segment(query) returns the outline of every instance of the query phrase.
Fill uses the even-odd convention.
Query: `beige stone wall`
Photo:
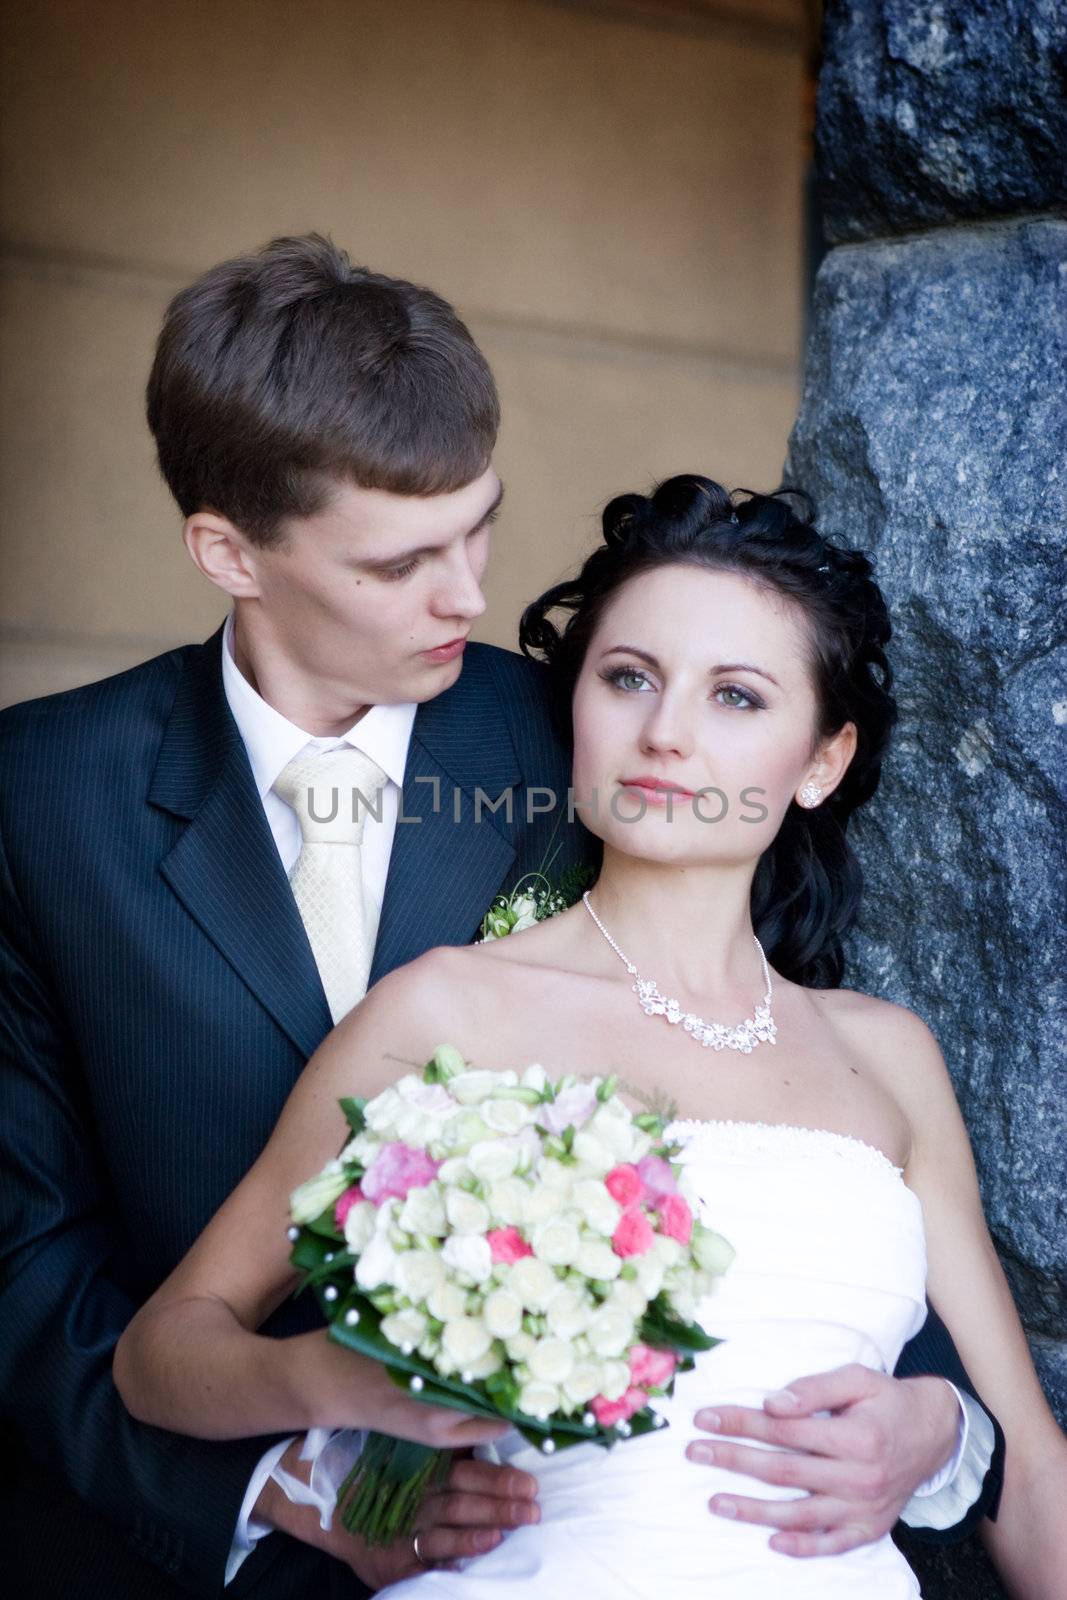
[[[156,477],[141,397],[161,312],[172,292],[210,263],[284,232],[322,229],[368,265],[429,283],[455,301],[485,348],[500,379],[505,419],[498,460],[510,493],[498,530],[482,637],[513,645],[519,609],[589,547],[604,500],[676,470],[702,470],[749,487],[775,484],[796,405],[800,310],[801,0],[453,0],[40,0],[6,10],[0,82],[4,145],[0,255],[0,516],[0,700],[9,701],[100,676],[209,631],[223,613],[219,595],[194,572],[178,537],[179,517]]]

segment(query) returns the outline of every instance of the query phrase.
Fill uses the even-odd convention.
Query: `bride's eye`
[[[599,676],[606,682],[624,692],[640,692],[644,689],[651,690],[653,686],[645,674],[637,669],[623,666],[601,670]]]
[[[730,709],[764,709],[763,702],[749,691],[733,684],[719,686],[715,692],[716,696],[726,694],[740,696],[741,703],[735,702],[720,702]]]

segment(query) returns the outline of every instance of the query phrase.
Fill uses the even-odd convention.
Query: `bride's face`
[[[688,565],[670,565],[631,579],[609,600],[588,648],[573,699],[574,749],[573,785],[582,818],[591,831],[625,854],[683,865],[754,862],[771,845],[788,807],[804,783],[812,779],[823,789],[823,802],[840,779],[856,746],[851,722],[834,739],[813,750],[816,709],[804,620],[796,606],[741,576]]]

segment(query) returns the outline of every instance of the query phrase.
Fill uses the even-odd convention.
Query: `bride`
[[[672,1425],[610,1451],[583,1444],[546,1459],[501,1425],[497,1455],[539,1476],[542,1516],[463,1570],[430,1570],[387,1591],[396,1599],[494,1600],[529,1582],[555,1594],[757,1600],[775,1589],[785,1600],[898,1600],[919,1587],[889,1536],[836,1555],[791,1561],[737,1513],[730,1494],[783,1494],[730,1470],[728,1444],[693,1446],[686,1432],[695,1407],[758,1406],[797,1373],[857,1363],[887,1373],[924,1318],[927,1290],[952,1328],[970,1372],[1012,1435],[1025,1430],[1058,1472],[1065,1444],[1045,1403],[981,1213],[973,1160],[942,1055],[928,1026],[908,1009],[840,987],[843,938],[858,916],[862,876],[844,833],[849,817],[875,793],[896,710],[885,652],[890,620],[864,554],[830,545],[778,495],[732,499],[711,480],[688,476],[667,481],[651,499],[624,495],[604,512],[604,540],[575,579],[548,592],[523,615],[523,649],[546,659],[574,744],[572,807],[603,844],[603,868],[584,902],[521,935],[485,945],[434,950],[382,980],[321,1045],[295,1087],[266,1150],[184,1260],[130,1325],[116,1355],[116,1382],[137,1417],[181,1432],[216,1438],[364,1423],[355,1357],[315,1334],[270,1341],[254,1331],[294,1287],[285,1232],[287,1195],[335,1154],[344,1136],[338,1097],[375,1094],[447,1040],[478,1066],[519,1069],[538,1060],[554,1074],[617,1074],[632,1106],[668,1106],[712,1225],[734,1244],[737,1258],[699,1314],[722,1340],[662,1403]],[[635,988],[642,979],[678,1007],[648,1012]],[[799,1447],[818,1452],[820,1421],[797,1422]],[[697,1456],[712,1463],[712,1519]]]

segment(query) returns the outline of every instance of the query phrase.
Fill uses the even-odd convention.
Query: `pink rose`
[[[530,1245],[525,1241],[517,1228],[512,1226],[490,1230],[486,1235],[491,1250],[493,1264],[505,1263],[510,1264],[534,1253]]]
[[[334,1215],[335,1225],[343,1231],[346,1219],[353,1206],[367,1198],[358,1184],[346,1190],[339,1198],[335,1204]]]
[[[670,1163],[662,1157],[647,1155],[637,1165],[637,1170],[648,1192],[649,1203],[656,1209],[662,1202],[663,1198],[676,1192],[677,1184]]]
[[[392,1142],[382,1145],[362,1180],[363,1197],[378,1205],[388,1198],[405,1199],[410,1189],[426,1186],[435,1178],[439,1165],[424,1150],[412,1148],[401,1142]]]
[[[661,1233],[683,1244],[689,1244],[692,1235],[693,1219],[689,1205],[679,1194],[665,1196],[661,1204],[659,1217]]]
[[[637,1203],[644,1197],[644,1183],[636,1167],[631,1164],[625,1163],[614,1167],[603,1180],[611,1196],[626,1210]]]
[[[600,1394],[591,1401],[589,1407],[599,1424],[604,1427],[611,1427],[622,1421],[627,1421],[646,1405],[648,1397],[642,1389],[631,1386],[620,1399],[612,1401]]]
[[[674,1375],[678,1359],[673,1352],[653,1348],[643,1344],[637,1344],[630,1350],[629,1363],[632,1381],[635,1385],[657,1387],[665,1387]]]
[[[640,1209],[634,1208],[624,1213],[613,1234],[612,1245],[615,1253],[621,1257],[629,1257],[644,1254],[650,1249],[654,1241],[655,1235],[649,1220]]]

